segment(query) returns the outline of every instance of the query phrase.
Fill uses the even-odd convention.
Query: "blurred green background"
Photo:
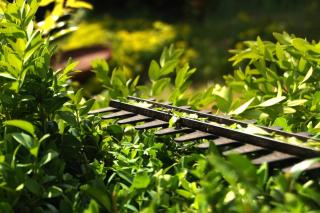
[[[320,27],[318,22],[319,18],[320,1],[314,0],[180,0],[150,0],[146,1],[138,0],[88,0],[95,8],[91,11],[82,11],[77,16],[81,23],[77,31],[61,42],[60,51],[65,52],[93,46],[100,46],[109,49],[111,54],[109,62],[112,66],[125,65],[128,69],[128,75],[142,74],[142,81],[151,59],[158,58],[163,47],[173,43],[178,47],[182,47],[186,50],[184,58],[190,61],[191,65],[197,68],[198,72],[193,78],[194,85],[202,85],[210,81],[221,82],[224,75],[232,72],[232,68],[228,60],[229,55],[228,50],[241,47],[240,41],[254,39],[259,35],[263,39],[272,39],[272,32],[280,32],[285,31],[303,37],[308,35],[308,39],[319,40]]]

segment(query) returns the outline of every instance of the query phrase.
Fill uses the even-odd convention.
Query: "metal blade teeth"
[[[273,168],[282,168],[283,171],[290,171],[294,164],[306,158],[311,157],[320,156],[320,152],[301,146],[296,146],[292,144],[288,144],[281,142],[277,144],[277,141],[266,137],[244,134],[240,131],[226,131],[222,133],[217,130],[224,130],[224,128],[216,127],[210,123],[212,121],[227,125],[235,123],[242,125],[246,125],[256,123],[256,120],[239,121],[224,115],[212,115],[210,110],[202,111],[198,111],[192,110],[190,106],[184,106],[178,107],[172,106],[172,103],[159,103],[152,99],[142,99],[133,97],[129,97],[129,99],[146,102],[153,105],[152,107],[144,108],[126,103],[112,100],[109,107],[91,111],[87,114],[109,113],[102,116],[102,119],[121,119],[116,122],[119,124],[135,124],[141,122],[145,122],[134,127],[138,130],[144,130],[161,127],[162,129],[155,131],[155,136],[160,136],[180,134],[174,140],[179,143],[207,139],[204,143],[194,145],[199,149],[207,149],[213,142],[219,149],[223,155],[227,155],[234,153],[246,155],[250,156],[251,160],[254,165],[259,165],[266,163]],[[175,110],[191,114],[196,114],[201,118],[206,118],[209,123],[204,123],[198,120],[194,120],[190,118],[181,118],[176,127],[169,127],[169,121],[172,115],[170,111]],[[273,131],[277,134],[283,135],[289,137],[296,137],[302,140],[308,140],[313,136],[306,132],[296,133],[285,132],[281,127],[275,126],[270,127],[261,127],[267,131]],[[320,171],[320,163],[316,163],[307,170],[309,171]],[[168,109],[164,111],[157,110],[158,107]],[[236,137],[237,134],[248,137],[243,138]],[[251,143],[255,136],[257,140],[256,143]],[[272,147],[270,144],[264,144],[268,142],[274,143]],[[277,145],[280,147],[275,147]]]

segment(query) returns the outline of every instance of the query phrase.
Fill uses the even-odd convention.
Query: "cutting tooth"
[[[192,129],[184,127],[179,128],[175,127],[170,127],[172,128],[167,128],[156,131],[155,134],[156,135],[160,136],[164,135],[175,134],[183,132],[189,132],[193,131]]]
[[[93,110],[87,113],[90,114],[96,114],[100,113],[111,112],[120,111],[119,109],[111,107],[105,107],[107,108],[96,109],[98,110]]]
[[[140,122],[152,120],[152,118],[145,116],[141,115],[137,115],[132,117],[127,118],[117,121],[118,124],[131,124]]]
[[[122,110],[121,111],[113,113],[107,115],[103,115],[102,118],[103,119],[108,119],[123,118],[128,117],[134,115],[134,113]]]
[[[243,145],[239,147],[235,148],[231,150],[229,150],[223,153],[225,155],[234,154],[232,153],[241,154],[247,154],[260,151],[264,151],[268,149],[262,147],[256,146],[250,144],[246,144],[244,145]]]
[[[191,133],[190,133],[179,137],[174,139],[177,142],[184,142],[196,140],[201,139],[214,139],[218,137],[218,136],[208,133],[200,131],[196,131]]]
[[[161,120],[154,120],[140,125],[138,125],[134,127],[138,130],[149,129],[154,128],[167,126],[168,124],[169,123]]]
[[[291,164],[298,161],[298,159],[296,156],[280,152],[276,151],[274,151],[268,154],[252,160],[252,163],[256,165],[259,165],[263,163],[267,163],[269,166],[274,167],[280,167],[286,165]]]

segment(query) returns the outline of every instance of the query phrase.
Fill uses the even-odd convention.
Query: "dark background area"
[[[310,40],[318,41],[320,38],[320,28],[318,20],[320,20],[320,2],[317,0],[173,0],[150,0],[146,1],[138,0],[88,0],[95,8],[86,14],[87,20],[101,21],[100,17],[108,16],[115,20],[114,29],[119,30],[122,26],[122,22],[126,23],[129,20],[141,19],[150,23],[159,20],[174,26],[177,33],[176,40],[185,42],[187,47],[193,49],[197,52],[197,56],[190,61],[192,66],[198,67],[198,74],[193,77],[195,84],[202,84],[208,81],[222,81],[223,75],[232,73],[233,68],[228,60],[230,56],[228,50],[242,47],[242,42],[246,40],[254,40],[259,36],[264,40],[273,40],[272,32],[281,32],[285,31],[291,34]],[[133,25],[127,24],[123,24],[125,30],[129,32],[144,27],[137,24]],[[143,66],[146,71],[151,59],[143,56],[139,59]],[[161,53],[159,49],[158,52],[144,54],[153,58]],[[108,30],[112,30],[112,24],[108,23]]]

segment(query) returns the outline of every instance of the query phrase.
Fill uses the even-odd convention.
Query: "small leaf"
[[[97,59],[92,62],[92,68],[95,73],[98,80],[102,82],[105,86],[109,86],[111,84],[109,76],[109,66],[106,60],[98,59]]]
[[[107,132],[114,137],[119,140],[121,140],[123,136],[123,129],[118,125],[109,125],[107,128]]]
[[[275,97],[267,100],[259,104],[258,106],[263,107],[267,107],[272,106],[279,103],[287,98],[284,96],[280,96],[282,97]]]
[[[250,105],[255,99],[255,98],[256,97],[252,98],[248,101],[236,109],[230,112],[229,114],[232,115],[238,115],[244,112]]]
[[[305,69],[307,65],[307,62],[302,56],[299,61],[298,68],[298,69],[300,72],[304,72]]]
[[[299,38],[294,38],[293,40],[292,38],[292,43],[293,47],[294,47],[298,50],[304,52],[308,51],[309,49],[309,45],[310,45],[306,40]]]
[[[252,124],[249,124],[245,129],[244,127],[243,131],[251,134],[264,135],[270,135],[270,133],[261,128],[258,127]]]
[[[299,163],[294,165],[290,170],[289,172],[293,174],[296,178],[304,171],[312,166],[313,164],[318,163],[320,162],[320,158],[314,158],[312,159],[308,159],[303,161]]]
[[[284,117],[280,117],[276,118],[273,124],[273,126],[278,126],[283,128],[284,130],[288,131],[292,130],[291,129],[290,125],[289,127],[287,121]]]
[[[0,74],[0,78],[4,78],[12,80],[16,80],[16,78],[15,77],[8,73],[3,72],[1,73]]]
[[[160,67],[156,61],[154,60],[152,60],[150,65],[148,73],[150,80],[154,80],[152,81],[158,80],[158,79],[160,75]]]
[[[283,109],[283,113],[288,114],[292,114],[296,112],[297,111],[293,108],[289,107],[284,107]]]
[[[56,186],[52,186],[48,188],[46,194],[45,192],[45,197],[48,198],[52,198],[61,196],[63,194],[63,190],[60,188]]]
[[[177,189],[176,191],[177,193],[178,194],[185,198],[190,199],[194,197],[192,193],[186,190],[181,189]]]
[[[81,102],[83,95],[83,88],[80,88],[76,93],[73,98],[73,102],[76,104],[79,104]]]
[[[79,112],[81,116],[87,114],[90,110],[94,104],[95,102],[95,100],[93,99],[89,99],[91,100],[86,101],[83,105],[79,110]]]
[[[8,120],[10,121],[5,121],[4,124],[6,126],[13,126],[21,129],[24,130],[32,135],[34,135],[35,130],[33,125],[30,122],[22,120]]]
[[[91,183],[92,184],[86,184],[81,186],[80,189],[93,198],[97,201],[110,212],[111,212],[112,207],[112,204],[110,196],[105,188],[104,184],[98,180],[96,180]]]
[[[278,85],[277,90],[277,97],[281,97],[282,95],[282,89],[281,84],[278,80],[277,82],[277,87]]]
[[[159,95],[162,91],[163,93],[164,88],[168,86],[170,83],[170,78],[163,78],[159,80],[154,83],[152,87],[152,95],[154,96]]]
[[[280,44],[291,45],[292,40],[289,34],[285,33],[285,32],[281,34],[282,33],[275,33],[274,31],[273,35]]]
[[[302,105],[308,101],[307,99],[298,99],[296,100],[288,101],[287,103],[287,107],[288,105],[289,107]]]
[[[132,187],[136,188],[137,189],[142,189],[147,188],[150,183],[150,178],[146,172],[140,172],[139,174],[138,172],[134,178],[132,185]]]
[[[93,6],[90,4],[84,1],[67,1],[67,6],[69,7],[78,8],[93,9]]]
[[[101,212],[99,210],[99,206],[97,202],[95,200],[91,199],[89,204],[88,208],[83,211],[85,213],[97,213]]]
[[[59,153],[53,150],[49,150],[48,153],[43,156],[39,163],[40,165],[41,166],[42,166],[48,163],[59,155]]]
[[[0,212],[7,213],[14,213],[13,209],[12,208],[12,204],[7,203],[9,202],[4,202],[0,201]],[[0,8],[0,13],[1,11],[1,6]]]
[[[58,111],[57,113],[61,119],[62,119],[70,125],[75,126],[77,123],[76,119],[73,113],[69,111]]]
[[[162,67],[160,72],[160,76],[164,76],[174,71],[174,70],[178,63],[178,60],[172,59],[174,60],[167,61],[163,67]]]
[[[14,139],[19,143],[29,150],[34,146],[34,142],[33,138],[29,135],[22,132],[23,133],[13,133],[11,134]]]
[[[313,69],[311,66],[303,80],[299,83],[300,85],[307,81],[312,75],[313,73]]]
[[[284,59],[285,55],[284,57],[285,53],[284,55],[284,50],[283,50],[281,45],[278,43],[276,45],[276,55],[279,60],[283,61],[285,58]]]
[[[174,127],[177,122],[179,119],[179,117],[175,115],[174,115],[170,118],[169,123],[169,127]]]
[[[35,180],[31,178],[27,178],[25,184],[26,187],[29,191],[38,196],[41,196],[42,192],[42,188],[40,184]]]

